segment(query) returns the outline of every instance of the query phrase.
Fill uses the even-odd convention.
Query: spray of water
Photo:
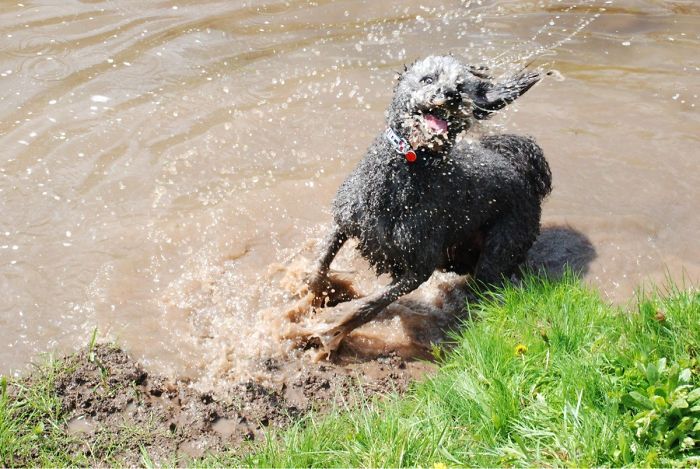
[[[599,2],[595,0],[588,0],[567,6],[561,9],[559,14],[555,15],[539,28],[536,32],[528,41],[520,42],[491,59],[495,65],[500,66],[515,62],[524,63],[530,63],[539,57],[556,54],[556,50],[572,40],[601,16],[613,2],[613,0],[607,0],[604,6],[595,6]],[[578,18],[573,28],[561,28],[558,32],[556,28],[563,15],[571,14],[582,9],[588,12]],[[541,39],[556,36],[561,36],[552,43],[547,44]],[[557,4],[562,3],[558,0]]]
[[[182,310],[194,326],[193,349],[210,357],[198,383],[204,388],[215,387],[218,381],[242,378],[271,379],[263,364],[270,356],[283,357],[287,360],[311,360],[315,354],[296,348],[295,335],[296,327],[308,328],[321,327],[335,319],[331,312],[317,317],[303,293],[304,279],[312,270],[316,246],[324,233],[321,226],[308,233],[309,242],[299,247],[278,249],[277,256],[280,260],[254,279],[254,285],[243,286],[250,278],[238,272],[240,265],[235,262],[227,263],[223,269],[209,266],[193,285],[190,276],[170,285],[168,303],[170,308]],[[410,57],[405,47],[410,38],[422,33],[439,33],[437,44],[430,44],[426,53],[440,53],[441,42],[454,42],[447,27],[457,24],[466,42],[480,40],[485,47],[469,47],[463,51],[469,59],[509,73],[544,57],[553,57],[562,46],[571,41],[603,14],[606,6],[594,7],[595,0],[585,0],[560,8],[558,0],[551,6],[559,12],[550,18],[526,40],[507,45],[497,42],[498,33],[487,25],[494,12],[480,1],[465,1],[462,8],[423,7],[424,15],[412,16],[399,8],[391,18],[365,24],[359,32],[353,32],[356,38],[355,49],[361,53],[375,47],[382,47],[384,59],[338,59],[334,65],[326,68],[280,71],[273,84],[281,86],[288,82],[319,75],[338,76],[323,87],[310,86],[292,94],[283,104],[267,103],[268,111],[280,110],[296,102],[327,95],[330,99],[354,98],[364,107],[363,84],[341,78],[341,71],[360,67],[370,69],[374,75],[370,80],[386,82],[386,68],[397,68]],[[355,334],[347,342],[350,352],[368,351],[377,355],[390,350],[408,355],[419,354],[440,338],[464,303],[458,285],[463,279],[437,276],[414,294],[394,305],[384,314]],[[345,249],[334,265],[336,275],[353,280],[353,285],[360,294],[369,294],[381,285],[353,249]],[[207,266],[210,259],[208,255],[201,259]],[[473,56],[475,50],[481,50],[479,58]],[[537,66],[550,66],[551,60]],[[240,336],[245,336],[245,348]]]

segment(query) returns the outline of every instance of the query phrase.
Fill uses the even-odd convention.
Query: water
[[[405,63],[427,54],[451,52],[472,62],[489,64],[503,73],[528,64],[555,72],[489,125],[536,136],[553,168],[555,189],[544,208],[544,224],[566,225],[586,236],[597,252],[585,277],[611,301],[626,302],[640,285],[671,279],[700,279],[699,216],[700,4],[693,0],[541,1],[409,1],[403,2],[303,1],[12,1],[0,1],[0,235],[0,373],[20,372],[40,351],[68,352],[86,344],[95,326],[103,339],[114,339],[156,371],[191,376],[206,386],[258,373],[259,360],[289,347],[274,338],[284,327],[284,311],[294,304],[289,288],[297,286],[329,221],[332,194],[382,126],[395,72]],[[393,315],[369,327],[356,340],[411,351],[410,323]],[[377,280],[351,250],[344,250],[336,266],[367,292],[377,288]],[[415,331],[440,318],[441,297],[455,279],[441,278],[417,295],[435,310]]]

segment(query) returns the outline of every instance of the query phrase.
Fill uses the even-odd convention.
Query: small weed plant
[[[668,367],[666,358],[646,363],[640,362],[626,373],[630,386],[635,389],[622,396],[622,404],[632,412],[631,423],[636,438],[642,442],[658,446],[673,453],[693,451],[700,440],[700,382],[697,371],[697,361],[693,359],[685,363],[675,363]]]

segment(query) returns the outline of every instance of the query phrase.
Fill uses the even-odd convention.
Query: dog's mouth
[[[449,111],[442,109],[433,109],[425,111],[419,111],[413,114],[407,123],[410,127],[409,142],[413,148],[425,147],[434,150],[439,150],[448,142],[450,126],[449,121],[450,115]]]
[[[434,114],[427,113],[423,115],[423,119],[425,122],[425,124],[430,131],[436,134],[446,134],[448,131],[448,122],[444,119],[442,119]]]

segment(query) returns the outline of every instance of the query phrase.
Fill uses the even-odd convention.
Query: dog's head
[[[539,73],[526,73],[518,75],[501,83],[494,83],[484,69],[465,65],[452,56],[430,56],[411,64],[399,77],[395,90],[392,104],[388,111],[388,123],[397,132],[407,139],[414,149],[422,148],[438,151],[449,148],[458,134],[470,128],[474,121],[487,118],[495,111],[502,108],[516,99],[533,86],[539,79]]]

